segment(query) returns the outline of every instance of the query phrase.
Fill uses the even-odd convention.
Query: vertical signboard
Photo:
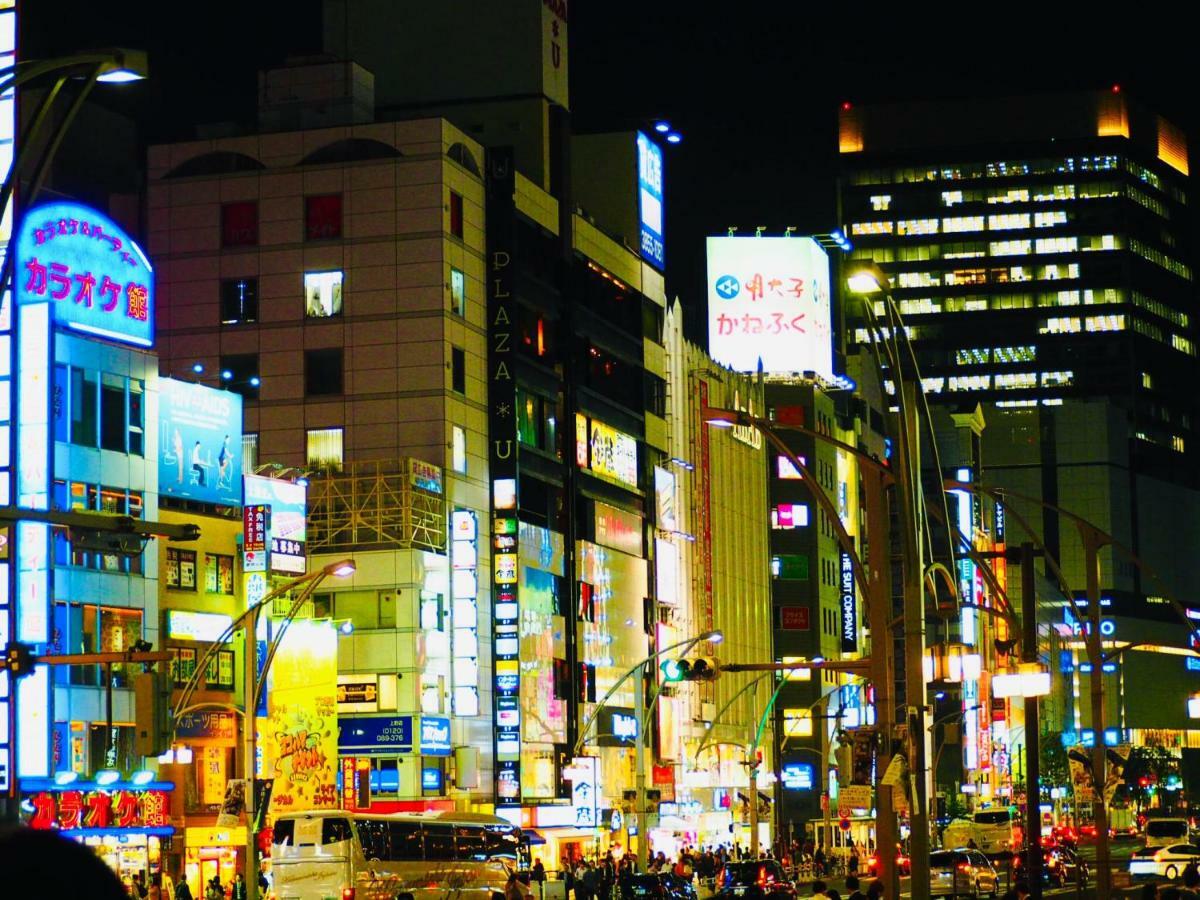
[[[513,370],[514,279],[512,257],[515,241],[515,178],[512,147],[500,147],[487,151],[487,264],[489,451],[493,546],[492,592],[494,613],[493,644],[495,722],[495,806],[514,807],[520,804],[520,667],[518,643],[517,528],[516,385]]]
[[[11,411],[15,406],[12,373],[15,367],[13,350],[11,297],[0,297],[0,404],[6,412],[0,413],[0,494],[0,504],[9,505],[11,501],[13,446]],[[0,529],[3,546],[0,550],[0,646],[7,645],[16,629],[14,592],[11,577],[9,550],[15,528]],[[10,718],[13,712],[7,671],[0,673],[0,793],[7,792],[12,784],[12,739]],[[7,183],[15,152],[15,92],[11,89],[0,97],[0,179]],[[16,36],[16,17],[15,0],[0,0],[0,68],[9,69],[15,64]],[[12,226],[11,202],[6,209],[0,210],[0,266],[5,262]]]
[[[663,160],[661,148],[645,134],[638,132],[636,136],[638,163],[638,201],[640,232],[640,249],[642,258],[660,270],[665,269],[665,257],[663,217]]]
[[[451,513],[451,579],[453,647],[453,709],[456,716],[479,716],[478,661],[478,520],[475,512],[468,509],[456,508]]]
[[[856,652],[858,648],[858,620],[856,590],[852,558],[843,550],[840,555],[840,628],[842,652]]]
[[[306,514],[307,508],[306,487],[302,484],[250,475],[244,477],[244,501],[247,506],[263,506],[268,508],[269,571],[284,574],[304,574],[306,570]]]

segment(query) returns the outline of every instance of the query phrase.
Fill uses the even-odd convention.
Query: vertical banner
[[[283,811],[337,808],[336,768],[338,764],[336,703],[337,657],[337,631],[328,620],[295,620],[289,626],[278,648],[271,670],[271,686],[265,735],[269,750],[269,776],[274,778],[272,814],[276,815]]]
[[[495,802],[498,807],[519,805],[521,793],[520,740],[520,669],[518,639],[518,608],[517,563],[518,556],[516,430],[517,397],[513,368],[514,275],[511,261],[515,242],[515,179],[512,147],[492,148],[487,153],[488,370],[489,444],[493,553],[492,592],[494,613],[493,652],[495,687]]]
[[[701,499],[698,518],[700,546],[704,583],[704,615],[703,626],[705,631],[713,630],[713,580],[711,514],[710,428],[699,422],[699,475]],[[699,397],[701,410],[709,405],[709,391],[707,382],[702,379],[699,383]]]
[[[858,650],[858,617],[856,593],[856,583],[854,577],[852,556],[843,550],[840,555],[840,623],[841,649],[843,653],[852,653]]]

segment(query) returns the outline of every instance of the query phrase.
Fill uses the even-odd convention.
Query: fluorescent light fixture
[[[682,140],[682,135],[677,132],[672,132],[666,135],[667,142],[671,144],[679,144]]]
[[[59,785],[66,785],[78,780],[78,773],[73,771],[62,771],[55,774],[54,779],[55,783]]]
[[[98,772],[95,777],[96,783],[100,785],[108,785],[120,780],[121,774],[118,770],[106,769]]]
[[[232,380],[233,374],[231,370],[226,369],[221,371],[221,378],[224,380]]]
[[[668,122],[664,121],[661,121],[656,123],[654,127],[656,132],[662,133],[666,133],[670,131],[670,126]]]
[[[257,376],[252,376],[249,380],[249,384],[254,387],[260,386],[261,382],[260,378]]]
[[[141,770],[134,773],[131,778],[132,783],[139,786],[147,784],[155,779],[155,773],[148,770]]]
[[[353,621],[347,620],[341,624],[339,629],[343,635],[348,635],[352,634],[354,630]]]
[[[103,83],[116,84],[144,80],[144,76],[129,69],[119,68],[110,71],[98,76],[96,80]]]
[[[194,373],[198,374],[202,374],[204,371],[204,366],[198,362],[193,364],[192,369]]]
[[[191,748],[186,746],[176,749],[175,754],[176,762],[180,764],[191,764],[193,760],[193,752]]]

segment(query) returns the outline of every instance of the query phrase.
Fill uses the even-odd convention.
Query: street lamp
[[[1038,662],[1024,662],[1018,664],[1015,668],[995,674],[991,679],[992,696],[999,698],[1030,698],[1046,696],[1051,692],[1051,676],[1047,666]]]
[[[258,900],[258,870],[255,820],[258,812],[255,808],[254,769],[257,752],[257,735],[255,725],[255,712],[261,699],[273,659],[287,629],[317,586],[328,576],[345,577],[354,573],[356,569],[353,559],[344,559],[277,586],[230,623],[219,639],[211,644],[181,691],[180,698],[172,713],[176,723],[198,686],[200,674],[206,671],[208,660],[230,640],[239,626],[244,628],[245,642],[243,657],[243,772],[246,783],[245,802],[247,821],[246,865],[246,888],[248,900]],[[259,613],[278,597],[302,586],[282,621],[278,634],[273,636],[260,672],[257,663],[257,624]]]

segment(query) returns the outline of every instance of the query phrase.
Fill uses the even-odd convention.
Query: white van
[[[467,813],[373,815],[334,810],[284,813],[274,821],[272,853],[273,900],[502,900],[509,873],[516,868],[521,830],[499,817]]]
[[[1014,815],[1006,808],[976,811],[969,819],[957,819],[948,824],[942,833],[942,846],[948,849],[964,847],[973,847],[987,854],[997,854],[1005,851],[1017,849],[1019,845],[1019,831],[1015,830]]]
[[[1145,848],[1167,847],[1181,842],[1186,843],[1189,837],[1189,826],[1186,818],[1152,818],[1147,821],[1144,832]]]

